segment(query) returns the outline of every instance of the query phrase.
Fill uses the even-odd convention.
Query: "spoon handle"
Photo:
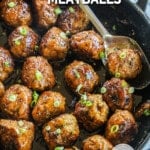
[[[104,26],[93,12],[89,6],[87,5],[85,5],[80,2],[79,7],[80,5],[80,7],[87,15],[89,19],[100,34],[104,37],[106,35],[110,35],[110,34]]]

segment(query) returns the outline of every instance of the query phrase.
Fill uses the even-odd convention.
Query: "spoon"
[[[82,10],[86,13],[89,19],[94,26],[97,30],[102,36],[104,41],[105,53],[106,59],[102,60],[103,63],[106,68],[107,62],[107,57],[110,52],[110,48],[111,50],[113,46],[114,48],[116,44],[118,49],[119,47],[120,49],[125,48],[129,48],[138,50],[139,53],[142,61],[142,70],[139,75],[135,78],[131,80],[131,79],[127,81],[136,89],[142,89],[146,87],[150,84],[150,66],[149,62],[142,49],[136,41],[129,37],[125,36],[121,36],[111,35],[107,30],[96,16],[89,6],[87,5],[83,5],[81,2],[79,5]]]

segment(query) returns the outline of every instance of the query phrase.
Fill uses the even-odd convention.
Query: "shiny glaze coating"
[[[55,85],[55,79],[51,65],[50,65],[46,59],[40,56],[31,56],[33,57],[28,57],[24,63],[22,71],[22,79],[25,84],[30,88],[34,89],[35,90],[42,91],[46,89],[51,88]]]
[[[12,52],[15,57],[19,58],[23,58],[34,54],[36,46],[37,46],[38,42],[38,36],[32,29],[27,26],[20,26],[14,30],[9,36],[8,43],[9,41],[10,51]],[[26,35],[22,35],[21,32],[23,30],[25,30],[27,32]]]
[[[94,135],[89,137],[83,141],[83,150],[112,150],[113,149],[113,145],[106,139],[102,136],[100,135]]]
[[[42,93],[39,98],[37,103],[32,112],[33,119],[37,122],[39,123],[43,123],[51,119],[56,116],[60,115],[60,114],[65,112],[65,102],[66,104],[65,100],[66,100],[64,96],[61,94],[57,92],[50,91],[46,91]]]
[[[10,120],[0,119],[0,140],[2,145],[8,150],[8,149],[19,150],[31,150],[32,146],[32,143],[34,139],[34,124],[31,122],[25,121],[19,120],[21,121],[16,121]]]
[[[65,59],[67,52],[69,48],[69,40],[68,38],[62,30],[56,27],[52,27],[52,28],[48,30],[48,31],[43,37],[41,41],[40,48],[41,55],[47,58],[47,59],[54,60],[61,60]]]
[[[84,31],[74,34],[71,38],[71,50],[73,51],[80,56],[81,56],[97,60],[101,59],[100,58],[100,53],[104,51],[103,39],[102,38],[99,34],[92,30],[87,30],[89,31]]]
[[[102,93],[103,97],[103,101],[104,99],[112,111],[115,111],[117,109],[123,109],[131,111],[133,107],[133,94],[129,93],[129,89],[130,87],[128,83],[124,80],[117,78],[113,78],[107,81],[103,84],[103,87],[106,88],[106,91],[103,95]]]
[[[9,75],[13,72],[14,68],[14,62],[12,57],[8,50],[7,50],[2,47],[0,47],[0,81],[3,81],[8,78]]]
[[[0,2],[0,10],[1,18],[9,25],[15,27],[22,25],[30,25],[32,21],[30,9],[28,5],[25,1],[21,0],[2,0],[2,2]],[[14,4],[14,7],[11,6],[10,8],[9,4],[11,2],[15,3]]]
[[[3,115],[9,118],[18,120],[20,119],[29,120],[30,112],[30,104],[32,100],[32,94],[31,90],[24,86],[22,85],[16,84],[11,86],[10,86],[6,91],[4,95],[0,101],[0,110],[2,111]]]
[[[86,100],[82,99],[82,96],[79,101],[79,102],[76,103],[75,108],[74,114],[76,117],[79,123],[81,123],[85,129],[89,131],[93,131],[97,129],[101,126],[106,122],[108,117],[109,109],[106,103],[102,99],[102,95],[98,94],[87,94],[87,98]],[[89,101],[88,102],[88,103],[85,102]],[[90,105],[87,104],[91,103],[90,104]]]
[[[64,78],[65,76],[65,80],[67,84],[72,90],[74,92],[78,94],[83,94],[81,93],[87,92],[89,93],[93,91],[95,86],[98,85],[99,81],[99,78],[97,74],[92,67],[92,66],[82,61],[80,61],[74,60],[73,62],[66,67],[65,73]],[[79,88],[78,90],[79,86],[81,86],[80,90]]]
[[[0,97],[2,97],[3,96],[5,92],[5,88],[2,82],[0,82]]]
[[[137,123],[136,123],[134,118],[132,114],[129,111],[125,110],[117,110],[110,118],[107,123],[106,129],[105,131],[105,135],[108,140],[114,145],[116,145],[122,143],[128,143],[132,141],[134,137],[137,133],[138,129],[137,128]],[[112,131],[112,129],[114,126],[114,125],[118,127],[117,131],[116,132]]]
[[[72,34],[74,34],[83,30],[86,28],[89,22],[87,15],[81,10],[79,6],[75,5],[73,6],[69,7],[65,10],[63,12],[58,18],[58,19],[57,23],[58,25],[63,31],[68,32]],[[71,8],[72,11],[70,11],[70,7]]]
[[[116,50],[109,54],[108,57],[108,68],[109,72],[113,75],[115,75],[119,73],[119,77],[125,79],[130,79],[134,78],[141,72],[142,68],[142,64],[141,59],[139,54],[136,50],[130,49],[123,49],[119,50]]]
[[[79,135],[79,129],[76,118],[73,115],[69,114],[63,114],[50,121],[43,126],[43,128],[42,132],[45,140],[49,148],[49,150],[53,150],[57,145],[67,147],[73,144],[78,137]]]

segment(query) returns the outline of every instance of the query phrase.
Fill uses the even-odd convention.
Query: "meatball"
[[[73,115],[69,114],[63,114],[59,116],[45,124],[42,131],[43,135],[45,140],[48,145],[49,149],[52,150],[57,146],[62,146],[67,147],[72,145],[78,137],[79,135],[79,129],[76,118]]]
[[[89,137],[83,141],[83,150],[112,150],[113,149],[113,145],[106,139],[102,136],[100,135],[94,135]]]
[[[65,76],[64,74],[65,80],[67,84],[72,90],[73,91],[78,94],[84,94],[82,93],[87,92],[89,93],[93,91],[95,86],[98,85],[99,81],[99,78],[97,74],[92,67],[92,66],[84,62],[75,60],[76,61],[74,61],[69,65],[67,67],[65,71]]]
[[[89,23],[89,20],[87,16],[81,9],[78,5],[76,5],[68,7],[65,11],[63,11],[58,18],[58,19],[57,23],[60,28],[64,31],[67,32],[74,34],[81,31],[85,29]]]
[[[116,145],[122,143],[128,143],[133,140],[134,136],[136,135],[138,130],[137,127],[137,123],[136,123],[134,118],[130,112],[126,110],[117,110],[110,118],[107,123],[105,134],[107,139],[111,142],[112,142],[113,145]]]
[[[9,149],[22,150],[30,150],[32,147],[32,143],[34,139],[34,126],[32,122],[25,121],[21,120],[17,121],[10,120],[0,119],[0,139],[2,146],[3,144],[4,149],[11,150]]]
[[[60,8],[59,7],[58,5],[53,3],[49,4],[48,5],[48,0],[34,0],[33,3],[35,10],[37,21],[38,26],[42,28],[48,29],[50,26],[54,25],[57,19],[57,15],[58,16],[56,12],[58,11],[56,10]]]
[[[1,18],[9,25],[15,27],[22,25],[30,25],[32,21],[30,9],[27,3],[22,0],[2,0],[2,2],[0,2],[0,10]]]
[[[129,86],[127,82],[124,80],[117,78],[113,78],[110,80],[106,81],[101,89],[101,94],[103,95],[103,99],[105,100],[112,111],[115,111],[117,109],[123,109],[131,111],[133,107],[133,96],[132,94],[134,90],[134,88]]]
[[[38,42],[38,36],[32,29],[27,26],[20,26],[14,30],[10,35],[8,40],[10,48],[11,53],[12,52],[15,57],[20,58],[26,57],[34,54],[36,46],[37,46]]]
[[[2,47],[0,47],[0,81],[3,81],[8,78],[9,75],[13,72],[14,68],[14,62],[11,56],[11,55],[8,50],[7,50]]]
[[[84,126],[86,130],[91,131],[98,129],[101,126],[107,121],[108,113],[109,113],[109,109],[106,103],[102,100],[102,96],[99,94],[85,94],[83,95],[82,95],[79,101],[79,102],[76,103],[75,108],[74,114],[76,117],[79,123],[80,123]]]
[[[42,56],[46,57],[47,59],[54,60],[60,60],[65,59],[67,52],[69,48],[69,40],[65,33],[60,29],[56,27],[52,27],[44,36],[41,41],[40,48],[40,49]]]
[[[39,123],[43,123],[50,119],[54,118],[53,117],[65,112],[65,100],[66,100],[64,96],[61,94],[57,92],[50,91],[46,91],[42,93],[39,98],[37,103],[32,112],[33,119],[37,122]]]
[[[6,90],[6,91],[4,95],[0,101],[0,108],[4,116],[8,117],[9,118],[18,120],[19,119],[29,120],[30,112],[30,104],[32,100],[32,94],[31,90],[24,86],[22,85],[16,84],[11,86]]]
[[[143,103],[138,106],[135,112],[135,117],[136,119],[140,119],[142,117],[150,117],[150,100],[147,100],[147,101]]]
[[[130,79],[134,78],[141,72],[142,68],[142,63],[141,58],[139,54],[136,50],[130,49],[120,49],[122,50],[118,49],[120,50],[116,50],[109,54],[108,57],[107,62],[108,62],[107,66],[108,64],[108,69],[109,71],[113,76],[118,77],[125,79]]]
[[[100,58],[100,54],[103,53],[104,49],[103,40],[101,36],[94,31],[92,30],[88,30],[90,31],[83,31],[73,35],[71,38],[71,47],[72,51],[73,51],[77,54],[82,57],[85,57],[97,60],[101,59]]]
[[[51,65],[50,65],[46,59],[40,56],[34,57],[36,56],[31,56],[33,57],[28,57],[24,63],[22,71],[22,79],[25,84],[30,88],[31,88],[35,90],[42,91],[48,88],[52,88],[55,84],[55,79]]]
[[[0,82],[0,97],[2,97],[3,96],[5,92],[5,88],[2,82]]]

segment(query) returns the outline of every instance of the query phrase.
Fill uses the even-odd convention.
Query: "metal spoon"
[[[147,58],[144,53],[143,51],[137,42],[131,38],[126,36],[115,36],[110,34],[100,21],[96,16],[89,6],[87,5],[83,5],[81,2],[79,5],[82,10],[86,13],[89,19],[97,30],[102,36],[103,37],[105,50],[106,60],[103,60],[103,63],[105,67],[107,63],[107,56],[110,52],[109,51],[110,48],[111,50],[114,45],[117,45],[118,48],[132,48],[138,50],[142,60],[142,65],[143,67],[141,72],[135,79],[129,80],[128,81],[134,88],[138,89],[142,89],[146,87],[150,84],[150,65]]]

